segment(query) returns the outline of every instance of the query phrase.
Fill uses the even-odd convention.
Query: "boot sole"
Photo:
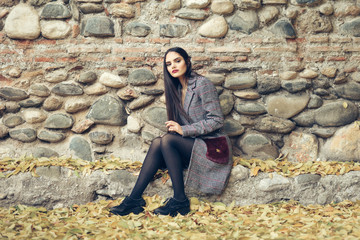
[[[144,208],[142,207],[136,207],[132,209],[127,210],[129,211],[123,212],[119,212],[115,210],[110,210],[111,213],[117,215],[123,216],[127,215],[131,213],[138,214],[144,211]]]
[[[189,213],[190,211],[190,207],[185,207],[183,208],[182,208],[173,212],[170,213],[170,214],[171,217],[175,217],[179,213],[184,216],[185,215]]]

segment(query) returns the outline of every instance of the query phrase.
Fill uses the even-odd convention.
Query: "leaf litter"
[[[245,206],[236,206],[235,201],[228,205],[220,202],[213,203],[196,198],[191,198],[191,212],[185,216],[179,215],[173,218],[168,216],[156,216],[151,212],[165,201],[158,194],[151,197],[145,196],[147,204],[144,212],[138,215],[118,216],[109,213],[110,207],[120,204],[122,199],[112,200],[102,200],[82,205],[73,205],[67,208],[60,208],[49,210],[43,207],[34,207],[22,205],[18,205],[8,208],[0,208],[0,239],[149,239],[285,239],[360,239],[360,201],[353,202],[347,201],[325,205],[310,205],[304,206],[295,201],[280,202],[268,204],[256,204]],[[141,163],[123,160],[116,158],[102,159],[92,162],[63,157],[57,158],[36,158],[25,156],[18,159],[4,158],[0,160],[0,177],[4,178],[23,172],[30,172],[36,177],[36,168],[43,166],[62,166],[76,171],[79,176],[89,174],[93,171],[100,170],[106,172],[110,170],[125,169],[137,173],[141,167]],[[283,159],[267,160],[234,158],[234,165],[241,165],[250,169],[251,176],[256,176],[260,172],[266,172],[270,175],[274,172],[290,177],[308,173],[318,174],[323,176],[332,174],[341,175],[351,171],[360,171],[360,163],[348,162],[315,162],[293,163]],[[169,175],[165,172],[161,172],[157,175],[162,178],[163,183],[167,181]]]

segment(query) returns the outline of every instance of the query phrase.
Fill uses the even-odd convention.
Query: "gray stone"
[[[105,94],[109,92],[109,89],[105,86],[102,84],[98,82],[84,89],[85,94],[90,95],[101,95]]]
[[[313,109],[318,108],[322,106],[323,102],[322,98],[316,95],[311,95],[310,100],[307,107],[310,109]]]
[[[294,178],[296,183],[299,184],[317,184],[321,178],[321,175],[315,174],[302,174],[298,176],[297,176]]]
[[[316,110],[315,117],[315,122],[321,126],[328,127],[343,126],[350,123],[354,121],[358,118],[359,113],[359,109],[358,108],[354,103],[347,101],[335,101],[337,102],[333,102],[325,104],[320,108]]]
[[[69,18],[72,16],[71,13],[67,7],[62,4],[52,3],[46,4],[42,11],[41,16],[41,18],[46,19],[64,19]]]
[[[2,87],[4,88],[0,88],[0,97],[2,97],[6,99],[7,100],[13,101],[17,101],[25,99],[29,97],[29,96],[24,90],[16,88],[8,87]]]
[[[249,90],[245,90],[233,92],[233,94],[237,97],[241,99],[251,100],[255,100],[261,98],[261,95],[255,90],[251,89]]]
[[[8,73],[10,77],[18,78],[20,77],[22,72],[20,71],[22,70],[17,67],[12,67],[9,71]]]
[[[75,84],[69,83],[59,83],[53,87],[51,91],[51,92],[60,96],[71,96],[82,95],[83,93],[83,89],[79,86]]]
[[[47,111],[54,111],[60,109],[60,107],[61,107],[63,103],[62,99],[61,99],[57,97],[51,96],[45,100],[43,104],[43,108]]]
[[[0,138],[2,139],[8,136],[8,133],[9,131],[7,127],[1,124],[0,125]]]
[[[272,32],[276,35],[280,37],[288,38],[293,39],[291,38],[296,38],[296,34],[295,30],[293,26],[289,21],[285,19],[281,19],[276,22],[271,29]]]
[[[96,73],[92,71],[88,71],[88,72],[81,73],[79,77],[79,80],[77,80],[81,83],[88,84],[90,84],[96,81],[97,79],[97,75]]]
[[[51,115],[45,122],[45,127],[49,129],[66,129],[71,128],[74,123],[74,121],[73,117],[65,114],[59,113],[58,113]]]
[[[224,83],[225,79],[225,76],[222,74],[210,74],[206,75],[206,77],[207,78],[216,86],[220,86]]]
[[[43,104],[44,100],[43,98],[28,98],[30,99],[26,99],[19,102],[19,105],[24,108],[36,107],[40,107]]]
[[[299,75],[301,78],[312,79],[313,79],[319,76],[319,74],[315,71],[310,69],[306,69],[299,74]]]
[[[114,135],[111,133],[103,131],[94,131],[89,133],[89,137],[92,142],[97,144],[104,145],[111,143],[113,139]]]
[[[146,122],[162,131],[166,132],[167,130],[165,123],[167,120],[167,113],[165,108],[161,107],[150,107],[152,108],[148,108],[143,112],[142,117]]]
[[[281,87],[281,82],[279,78],[275,78],[267,77],[265,78],[261,78],[257,80],[257,89],[260,94],[269,94],[278,91]]]
[[[108,87],[115,88],[122,88],[126,86],[127,84],[126,80],[122,79],[120,76],[118,76],[111,73],[105,72],[100,76],[99,81],[100,83]]]
[[[38,134],[37,136],[40,140],[48,142],[53,143],[59,142],[65,139],[65,134],[57,132],[54,132],[46,130],[41,130]]]
[[[136,86],[148,85],[153,84],[157,82],[157,80],[154,74],[150,70],[146,69],[137,69],[130,73],[130,74],[128,77],[128,81],[131,85]]]
[[[293,71],[286,71],[279,74],[279,75],[282,80],[291,80],[296,78],[297,74],[297,72]]]
[[[53,0],[29,0],[31,1],[27,1],[32,5],[38,7],[46,4],[52,1]]]
[[[43,122],[47,117],[43,110],[39,109],[28,109],[24,111],[24,118],[27,123],[31,123],[31,124]]]
[[[237,121],[233,119],[225,119],[223,128],[226,134],[230,137],[238,136],[244,133],[245,129],[245,127],[240,124],[239,121]]]
[[[245,134],[238,139],[236,143],[244,153],[246,156],[246,158],[251,158],[270,159],[268,158],[274,159],[279,155],[277,147],[275,146],[269,138],[259,133],[254,132],[250,132]]]
[[[203,20],[207,18],[208,17],[208,13],[207,12],[203,10],[193,9],[181,9],[175,13],[175,16],[179,18],[191,20]]]
[[[127,115],[125,109],[123,102],[119,99],[109,95],[106,95],[96,101],[91,107],[86,117],[95,122],[93,123],[100,124],[119,126],[122,126],[126,124]]]
[[[32,128],[25,128],[21,129],[14,129],[9,131],[9,134],[11,138],[22,142],[32,142],[36,140],[36,130]]]
[[[269,96],[266,101],[267,111],[267,112],[273,116],[277,117],[286,118],[291,118],[305,109],[308,103],[310,98],[307,94],[302,94],[304,95],[287,95],[273,96]]]
[[[261,1],[263,0],[235,0],[235,3],[238,4],[239,9],[257,9],[261,7]]]
[[[82,120],[78,122],[76,122],[73,126],[71,130],[72,131],[76,133],[82,133],[89,129],[94,123],[95,122],[89,119],[85,119],[83,120]]]
[[[322,0],[291,0],[291,3],[295,5],[305,6],[306,5],[312,6],[318,4],[322,2]]]
[[[83,21],[81,25],[81,34],[86,37],[113,37],[115,36],[114,25],[113,21],[110,18],[102,16],[95,16]]]
[[[41,84],[32,84],[29,89],[29,94],[32,95],[40,97],[48,97],[50,95],[50,91],[45,85]]]
[[[276,117],[269,116],[262,118],[256,122],[255,129],[259,131],[273,133],[288,133],[292,131],[295,127],[295,125],[292,121]]]
[[[241,181],[248,179],[250,174],[249,173],[249,169],[241,165],[237,165],[232,168],[230,177],[229,182],[231,184],[236,184],[240,182]]]
[[[286,90],[291,93],[295,93],[308,89],[311,85],[311,84],[308,80],[304,79],[296,79],[298,80],[293,80],[287,81],[283,80],[281,83],[281,87],[285,89]]]
[[[290,162],[304,162],[313,161],[313,162],[317,160],[319,144],[317,138],[312,134],[301,132],[294,131],[289,135],[285,136],[284,141],[284,145],[281,151],[287,158]]]
[[[306,127],[310,127],[314,125],[315,123],[315,111],[306,111],[302,112],[296,116],[291,119],[299,126]]]
[[[265,107],[262,103],[254,102],[244,102],[239,99],[238,98],[235,102],[235,104],[234,108],[238,113],[246,115],[259,115],[264,114],[267,112]]]
[[[224,115],[225,116],[229,114],[232,110],[234,106],[234,102],[235,103],[233,95],[229,94],[226,93],[219,96],[220,105],[222,110],[222,112]]]
[[[139,119],[136,118],[132,116],[129,116],[127,119],[127,128],[129,132],[138,133],[139,133],[142,127],[142,125],[139,120]]]
[[[62,82],[66,80],[67,80],[68,76],[68,72],[67,71],[63,69],[58,69],[60,70],[51,71],[53,72],[48,72],[45,76],[45,80],[48,82],[53,83],[57,83]]]
[[[8,127],[12,128],[22,124],[26,122],[25,121],[22,116],[16,115],[11,115],[3,117],[2,121],[5,126]]]
[[[60,179],[62,174],[61,169],[61,167],[59,166],[48,166],[44,167],[37,167],[36,170],[36,174],[40,176],[40,177],[44,177],[49,179],[58,180]]]
[[[68,37],[71,32],[71,25],[66,22],[59,20],[53,20],[49,21],[41,21],[41,32],[42,36],[48,39],[63,39],[67,37]]]
[[[102,4],[88,3],[84,3],[79,6],[79,10],[84,14],[96,13],[100,13],[104,11],[104,6]]]
[[[165,5],[168,10],[176,10],[181,8],[181,0],[165,0]]]
[[[163,37],[178,38],[183,37],[187,34],[188,30],[188,26],[181,24],[161,24],[160,27],[160,36]]]
[[[144,37],[148,35],[151,31],[151,27],[148,25],[143,23],[137,22],[132,22],[126,25],[125,32],[130,35],[137,37]]]
[[[279,14],[279,9],[274,6],[268,6],[261,8],[261,9],[258,14],[259,16],[259,20],[261,24],[266,24],[276,18],[277,18]]]
[[[128,107],[130,110],[134,110],[145,107],[146,106],[153,102],[155,99],[155,97],[151,96],[143,95],[129,103]]]
[[[14,6],[18,4],[20,0],[1,0],[0,2],[0,6],[5,7],[10,7]]]
[[[257,82],[256,78],[251,74],[246,73],[244,74],[238,75],[234,77],[228,78],[225,80],[224,87],[232,90],[236,90],[252,88],[256,86]]]
[[[215,38],[224,38],[228,31],[228,25],[224,17],[222,16],[215,15],[210,18],[201,26],[200,27],[198,31],[200,35],[204,37]]]
[[[116,17],[123,18],[131,18],[135,17],[135,10],[133,6],[129,4],[125,3],[121,3],[117,4],[112,4],[110,8],[110,13]]]
[[[255,11],[241,11],[239,12],[238,12],[233,16],[229,22],[229,26],[231,30],[234,30],[242,32],[248,34],[250,34],[255,31],[259,28],[259,23],[258,16]]]
[[[32,40],[38,38],[40,35],[40,20],[37,11],[32,7],[26,4],[21,3],[11,10],[10,14],[7,16],[4,29],[8,37],[15,39],[21,39]]]
[[[81,159],[89,161],[93,161],[92,153],[91,148],[89,142],[82,137],[78,136],[72,138],[69,147],[69,149],[72,150],[75,156]]]
[[[357,18],[356,18],[351,21],[344,23],[341,28],[343,32],[356,37],[360,37],[360,17],[359,17]]]
[[[43,157],[48,158],[55,157],[59,157],[59,154],[55,151],[51,149],[43,147],[36,147],[33,152],[33,156],[36,158],[41,158]]]
[[[162,89],[146,89],[140,92],[142,93],[142,94],[154,96],[163,94],[164,92],[164,90]]]
[[[360,100],[360,83],[350,82],[348,83],[340,86],[336,86],[335,89],[336,94],[340,97],[351,100],[356,100],[356,101]]]
[[[276,173],[274,173],[272,178],[268,178],[262,179],[257,187],[257,189],[258,189],[265,192],[279,191],[280,190],[287,189],[290,185],[290,181],[286,178]]]
[[[64,107],[66,112],[70,113],[74,113],[82,111],[90,107],[91,103],[86,99],[70,99],[67,101],[66,102]]]
[[[320,128],[316,127],[318,128],[312,128],[311,127],[310,132],[313,134],[319,137],[324,138],[328,138],[334,135],[335,131],[336,133],[336,128]]]
[[[21,109],[20,105],[16,102],[7,102],[5,103],[6,109],[6,113],[15,113],[19,112],[20,108]]]

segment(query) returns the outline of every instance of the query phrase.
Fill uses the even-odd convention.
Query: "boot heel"
[[[131,212],[135,214],[138,214],[144,211],[144,208],[142,207],[137,207],[133,209],[132,210]]]
[[[173,217],[177,215],[179,213],[184,216],[185,215],[190,212],[190,207],[185,207],[183,208],[182,208],[172,213],[171,216]]]

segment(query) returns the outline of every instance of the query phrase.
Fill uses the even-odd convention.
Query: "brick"
[[[360,43],[360,37],[355,37],[352,39],[354,43]]]
[[[230,47],[219,47],[207,48],[207,52],[214,53],[225,53],[223,52],[230,53],[239,53],[237,52],[246,53],[250,53],[251,51],[251,49],[250,48],[242,47],[238,47],[234,46],[232,47],[228,46]]]
[[[0,49],[0,55],[11,54],[17,54],[17,52],[13,50],[5,49]]]
[[[292,46],[290,47],[262,47],[254,48],[253,51],[258,53],[265,52],[263,53],[276,52],[297,52],[297,48],[296,46]]]
[[[248,59],[248,57],[246,56],[237,56],[236,59],[236,61],[243,62],[247,61]]]
[[[286,39],[286,42],[291,43],[306,43],[307,42],[306,38],[296,38],[294,39]]]
[[[112,57],[108,57],[104,58],[104,61],[107,62],[124,62],[125,58],[126,57],[120,57],[110,56]]]
[[[351,56],[350,61],[360,61],[360,56]]]
[[[67,52],[70,54],[73,53],[111,53],[111,48],[102,47],[90,46],[75,46],[77,47],[72,47],[68,48]]]
[[[192,39],[184,38],[173,38],[175,39],[171,39],[171,43],[174,44],[175,44],[182,43],[180,44],[187,43],[192,43],[193,40]]]
[[[38,40],[37,41],[36,39],[35,44],[40,45],[54,45],[56,44],[56,40],[40,39]]]
[[[202,53],[205,52],[205,48],[203,47],[187,47],[186,50],[191,56],[191,53],[198,52]]]
[[[344,37],[340,38],[339,37],[335,38],[336,37],[330,37],[330,42],[339,43],[350,43],[352,42],[352,38],[348,37]]]
[[[19,47],[25,47],[32,46],[34,43],[34,41],[28,40],[13,40],[13,41],[15,44],[16,45]]]
[[[82,62],[95,62],[102,61],[102,59],[100,58],[88,56],[83,57],[79,58],[79,61]]]
[[[215,43],[216,40],[214,39],[202,38],[200,38],[196,40],[196,42],[201,44],[206,43]]]
[[[312,47],[308,47],[308,51],[311,52],[334,52],[341,51],[341,47],[339,46],[316,46]]]
[[[212,59],[211,57],[205,56],[194,56],[193,58],[192,56],[192,61],[208,61]]]
[[[35,57],[34,60],[36,62],[55,62],[55,59],[54,58],[46,57]]]
[[[76,58],[66,57],[62,57],[64,58],[58,58],[57,57],[56,62],[66,62],[64,63],[68,62],[73,63],[78,61],[78,59]]]
[[[170,43],[170,39],[162,38],[151,38],[153,39],[149,39],[150,44],[151,43],[160,44],[168,44]]]
[[[309,63],[314,62],[323,62],[326,60],[324,59],[326,58],[322,57],[308,56],[304,58],[305,63],[306,62],[311,62]]]
[[[131,37],[127,37],[122,41],[130,43],[145,43],[146,41],[146,39],[144,38]]]
[[[241,38],[241,42],[244,43],[263,43],[263,39],[259,38],[258,38],[244,37],[246,38]]]
[[[327,36],[310,36],[308,39],[310,43],[325,43],[329,42],[329,37]]]
[[[345,61],[348,59],[346,57],[342,56],[329,56],[328,58],[327,56],[327,61]]]
[[[80,28],[78,24],[75,24],[72,28],[72,37],[75,38],[78,36],[79,36],[80,32]]]
[[[116,43],[122,44],[123,43],[123,39],[121,38],[115,38],[112,40]]]
[[[163,62],[163,58],[161,57],[147,57],[146,59],[146,63],[156,63],[161,64]]]
[[[125,61],[132,62],[144,62],[145,61],[145,57],[125,57]]]
[[[157,48],[146,48],[136,47],[138,48],[132,47],[125,47],[123,48],[114,48],[113,52],[116,53],[147,53],[155,53],[159,51],[159,49]]]
[[[217,59],[215,60],[222,62],[235,62],[235,58],[231,56],[219,56],[214,58]]]
[[[360,51],[360,47],[356,46],[344,46],[343,49],[345,52],[359,52]]]

